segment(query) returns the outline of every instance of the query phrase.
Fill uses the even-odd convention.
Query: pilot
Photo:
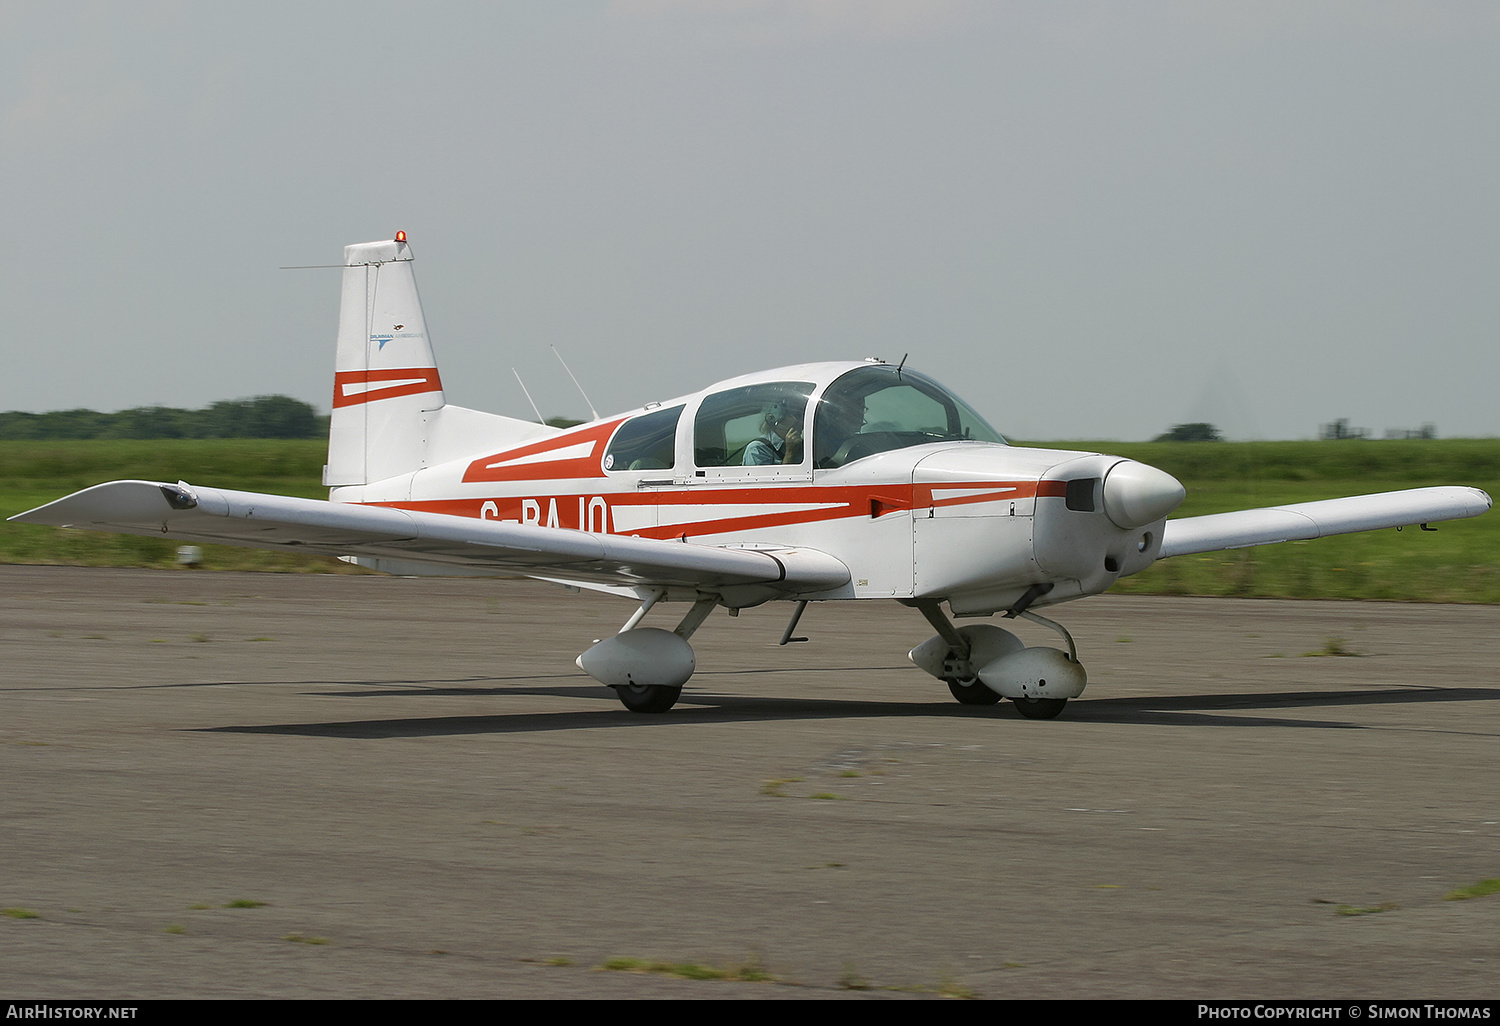
[[[802,435],[799,412],[795,410],[784,400],[778,400],[766,405],[762,410],[762,434],[747,445],[741,463],[747,466],[785,464],[792,465],[802,463]]]
[[[845,395],[827,395],[819,403],[816,423],[815,442],[816,466],[827,469],[841,464],[837,457],[841,447],[861,431],[864,425],[865,411],[863,398]]]

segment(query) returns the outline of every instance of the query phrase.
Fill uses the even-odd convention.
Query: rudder
[[[375,491],[381,499],[400,498],[403,486],[409,488],[414,472],[469,456],[483,449],[497,449],[556,433],[558,428],[447,404],[412,271],[412,255],[402,232],[394,240],[350,245],[345,252],[328,459],[323,482],[334,490],[330,497],[342,501],[365,501],[365,487],[387,482]]]
[[[445,399],[416,288],[411,252],[402,232],[394,240],[348,245],[345,253],[330,430],[329,454],[324,483],[332,487],[373,483],[418,469],[423,463],[424,414],[443,408]]]

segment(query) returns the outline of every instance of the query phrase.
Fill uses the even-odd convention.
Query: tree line
[[[1209,423],[1198,422],[1192,423],[1175,425],[1168,431],[1152,439],[1153,442],[1178,441],[1223,441],[1222,436],[1216,427]]]
[[[108,414],[86,409],[33,413],[14,411],[0,413],[0,440],[223,438],[310,438],[327,435],[328,417],[320,417],[310,404],[280,394],[216,402],[198,411],[149,405]]]

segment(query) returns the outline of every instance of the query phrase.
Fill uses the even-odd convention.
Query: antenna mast
[[[537,416],[539,423],[545,425],[545,421],[534,401],[515,368],[512,367],[513,373]]]
[[[589,408],[592,419],[596,421],[600,419],[589,398],[576,378],[554,345],[549,346],[561,363],[571,379],[580,392]]]

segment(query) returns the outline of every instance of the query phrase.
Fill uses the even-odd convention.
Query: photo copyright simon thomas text
[[[1197,1005],[1197,1018],[1205,1020],[1265,1020],[1276,1021],[1309,1020],[1487,1020],[1491,1018],[1492,1002],[1392,1002],[1323,1004],[1317,1003],[1285,1002],[1241,1004],[1235,1003],[1201,1003]]]

